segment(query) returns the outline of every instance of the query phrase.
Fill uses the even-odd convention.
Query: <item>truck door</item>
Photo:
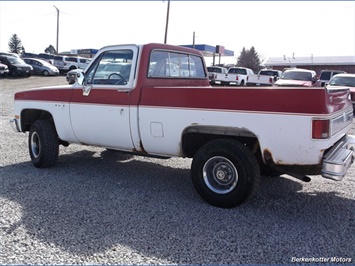
[[[75,134],[80,143],[130,151],[134,148],[131,135],[130,125],[131,109],[130,105],[131,101],[131,94],[129,93],[133,88],[134,73],[138,49],[136,46],[118,46],[107,48],[100,53],[86,71],[81,85],[77,84],[74,89],[70,105],[70,114],[72,127]],[[133,114],[137,113],[133,110]],[[134,117],[131,119],[138,119]]]

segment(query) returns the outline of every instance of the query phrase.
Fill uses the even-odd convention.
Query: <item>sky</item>
[[[343,56],[355,56],[355,1],[171,1],[170,3],[167,37],[167,44],[181,45],[192,44],[195,35],[195,44],[220,45],[234,52],[235,56],[223,59],[225,64],[236,60],[243,48],[250,49],[253,45],[262,60],[270,57]],[[59,52],[69,51],[77,49],[99,49],[103,46],[117,44],[141,44],[153,42],[164,43],[167,14],[168,1],[0,1],[0,51],[8,51],[8,42],[13,34],[17,34],[27,52],[39,53],[52,44],[56,49],[57,33],[57,7],[59,11],[59,29],[58,48]]]

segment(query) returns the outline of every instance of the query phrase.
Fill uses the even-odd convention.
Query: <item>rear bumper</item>
[[[323,158],[321,175],[326,178],[338,181],[341,181],[345,176],[348,170],[352,164],[354,160],[355,142],[355,136],[351,135],[346,135],[339,141],[328,151],[326,153]]]

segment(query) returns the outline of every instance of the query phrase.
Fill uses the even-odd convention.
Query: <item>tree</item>
[[[54,49],[53,45],[49,45],[44,51],[46,53],[53,54],[57,54],[57,52],[55,48]]]
[[[240,54],[240,55],[237,60],[237,66],[246,67],[246,65],[248,62],[248,53],[244,46]]]
[[[8,43],[9,49],[10,52],[20,54],[24,52],[25,52],[25,50],[20,39],[17,35],[18,34],[13,34],[10,38]]]
[[[262,67],[261,66],[261,60],[259,56],[254,47],[253,45],[249,50],[245,49],[245,47],[244,46],[239,57],[238,56],[237,65],[238,66],[249,68],[253,70],[253,71],[257,73]]]

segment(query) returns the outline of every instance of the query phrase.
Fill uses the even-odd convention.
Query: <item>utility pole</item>
[[[59,10],[54,4],[54,6],[57,11],[57,29],[56,44],[56,53],[58,54],[59,51],[58,48],[59,32]]]
[[[167,10],[166,23],[165,33],[164,44],[168,43],[167,42],[168,25],[169,19],[170,3],[170,0],[168,0]]]
[[[193,48],[195,48],[195,32],[193,32]]]

